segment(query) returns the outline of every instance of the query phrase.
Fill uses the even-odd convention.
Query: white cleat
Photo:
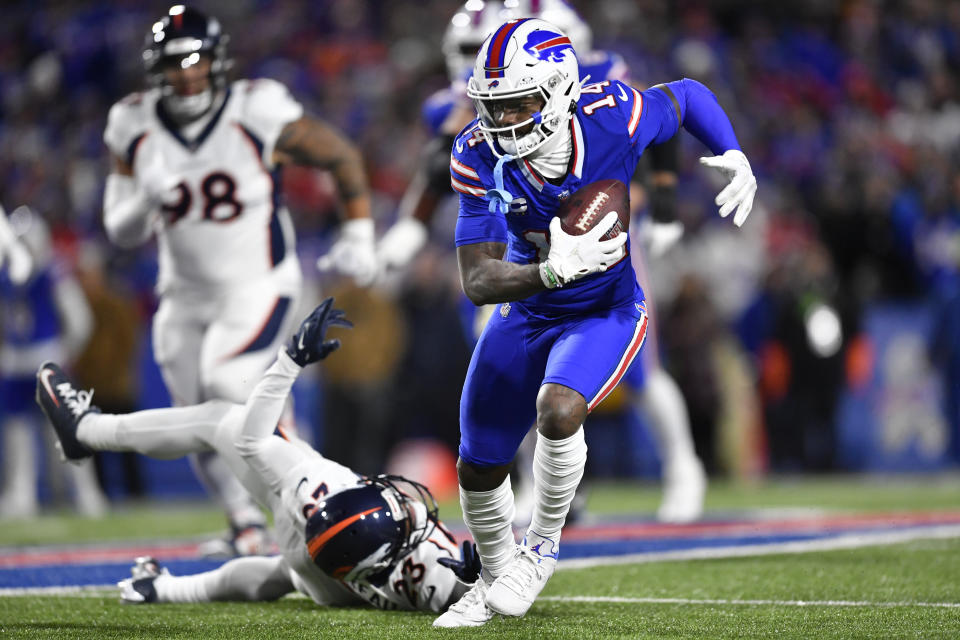
[[[493,583],[488,590],[486,597],[486,604],[493,612],[509,616],[522,616],[527,612],[554,572],[557,564],[556,544],[549,540],[539,542],[531,547],[525,538],[517,548],[516,554],[504,572]],[[550,553],[541,555],[547,545]]]
[[[493,613],[484,602],[488,587],[481,577],[474,584],[457,602],[450,606],[448,610],[434,620],[433,626],[444,628],[472,627],[481,626],[487,622],[493,617]]]
[[[704,508],[704,501],[707,484],[707,479],[702,465],[698,459],[694,458],[692,460],[668,465],[664,474],[664,491],[662,501],[657,513],[657,518],[660,522],[676,524],[683,524],[695,521],[702,517]]]

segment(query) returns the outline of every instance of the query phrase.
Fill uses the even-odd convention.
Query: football
[[[606,179],[583,185],[562,204],[556,215],[561,218],[561,228],[570,235],[582,235],[594,227],[611,211],[617,211],[619,221],[601,239],[606,240],[616,237],[620,232],[628,230],[630,213],[628,192],[625,183],[615,179]]]

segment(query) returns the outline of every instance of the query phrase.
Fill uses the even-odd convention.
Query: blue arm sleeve
[[[706,86],[694,80],[685,78],[677,81],[653,87],[666,94],[672,101],[683,127],[703,143],[717,156],[728,150],[740,148],[730,120],[719,104],[715,96]]]
[[[461,193],[459,212],[455,234],[455,242],[456,246],[489,242],[508,243],[508,235],[506,221],[503,214],[489,212],[486,201],[477,197]]]

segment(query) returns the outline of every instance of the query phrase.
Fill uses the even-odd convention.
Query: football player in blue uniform
[[[621,55],[611,51],[592,49],[592,31],[572,7],[561,0],[526,0],[510,2],[467,2],[453,15],[441,43],[451,85],[429,96],[422,109],[423,121],[432,137],[423,154],[419,167],[400,203],[397,220],[378,243],[379,262],[387,269],[404,269],[427,242],[429,228],[450,199],[449,155],[454,138],[477,115],[466,95],[466,83],[473,69],[473,63],[485,37],[509,18],[538,17],[558,26],[570,39],[578,55],[580,78],[592,82],[619,80],[628,84],[628,68]],[[664,494],[656,516],[663,522],[689,522],[701,516],[707,478],[694,449],[685,402],[678,385],[661,365],[656,353],[646,353],[634,363],[623,380],[631,406],[647,415],[661,459]],[[680,238],[683,230],[675,215],[677,146],[675,138],[650,148],[649,177],[635,176],[631,186],[633,205],[647,200],[649,212],[635,226],[634,238],[639,238],[652,256],[660,255]],[[532,478],[525,464],[516,467],[518,504],[515,525],[522,528],[529,522],[533,491]],[[465,337],[474,344],[492,309],[492,304],[480,309],[465,299],[460,308]],[[647,270],[638,251],[632,257],[641,285],[645,284]],[[532,438],[526,438],[520,452],[521,461],[528,462],[532,455]],[[651,336],[655,336],[656,322],[651,318]]]
[[[651,300],[647,300],[648,323],[647,336],[655,348],[643,350],[623,378],[626,399],[632,409],[646,417],[662,463],[663,495],[656,516],[662,522],[683,523],[698,519],[702,515],[706,484],[706,474],[694,448],[686,403],[679,386],[661,364],[656,347],[656,318]],[[651,146],[644,154],[648,162],[639,164],[630,184],[633,238],[640,241],[643,251],[632,251],[631,260],[642,288],[648,285],[647,258],[660,256],[681,238],[684,228],[676,218],[677,161],[679,153],[677,135],[670,139]],[[575,10],[563,0],[515,0],[510,3],[511,18],[530,17],[542,19],[560,28],[569,38],[577,54],[580,78],[585,82],[619,81],[630,86],[629,69],[622,56],[612,51],[592,48],[592,30]],[[534,441],[530,433],[521,447],[515,474],[518,501],[514,525],[523,529],[529,522],[533,499],[533,480],[530,470]],[[585,492],[582,488],[571,509],[570,518],[574,517],[584,502]]]
[[[621,381],[643,344],[647,322],[644,299],[630,261],[627,233],[604,241],[600,238],[618,221],[614,211],[581,236],[565,234],[553,213],[582,185],[609,178],[628,183],[645,147],[670,139],[682,125],[716,154],[700,162],[723,171],[731,181],[716,198],[722,217],[735,211],[734,222],[739,227],[750,213],[757,183],[726,115],[706,86],[686,78],[641,92],[616,80],[581,86],[577,59],[569,38],[553,25],[535,18],[507,21],[487,38],[477,57],[468,92],[480,117],[456,137],[451,163],[452,186],[461,194],[456,241],[463,290],[475,304],[500,303],[474,350],[462,393],[458,471],[464,520],[474,538],[484,569],[481,580],[433,624],[444,627],[481,626],[495,613],[524,616],[556,568],[561,528],[585,466],[586,450],[582,425],[588,414]],[[518,546],[511,528],[514,505],[508,474],[520,442],[534,422],[539,430],[534,458],[535,504],[530,525]]]
[[[72,362],[83,349],[92,331],[94,318],[82,289],[67,267],[55,257],[49,228],[44,220],[27,206],[20,206],[0,222],[0,243],[10,250],[11,261],[0,266],[0,429],[3,439],[3,461],[0,466],[7,476],[0,497],[0,518],[32,518],[39,512],[37,476],[39,451],[37,447],[38,415],[32,403],[33,372],[43,359],[54,358]],[[62,470],[71,487],[72,498],[78,512],[89,517],[99,517],[108,510],[108,502],[99,485],[91,463]],[[52,442],[42,448],[48,459],[54,459]]]

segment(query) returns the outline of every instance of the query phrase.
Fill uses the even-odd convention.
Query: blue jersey
[[[582,185],[605,179],[616,179],[628,185],[642,152],[648,145],[666,141],[676,133],[680,125],[678,109],[667,95],[657,88],[641,92],[618,81],[604,81],[584,87],[575,112],[569,123],[573,146],[568,173],[558,185],[543,180],[523,158],[504,164],[503,185],[515,197],[508,213],[490,212],[484,194],[494,187],[493,171],[498,159],[483,138],[476,121],[467,126],[455,140],[451,164],[451,184],[460,195],[460,206],[456,232],[456,246],[488,242],[507,243],[505,260],[520,264],[538,263],[546,259],[549,249],[549,223],[563,202]],[[605,272],[585,277],[558,289],[542,292],[518,302],[531,314],[549,317],[590,312],[625,305],[643,298],[628,257]]]
[[[452,86],[437,91],[430,95],[423,104],[421,111],[421,116],[425,126],[431,135],[435,137],[441,135],[441,127],[458,102],[465,99]]]
[[[55,277],[51,269],[45,269],[22,285],[14,285],[5,274],[0,274],[0,332],[7,348],[28,347],[58,337],[60,332],[60,328],[54,296]]]

